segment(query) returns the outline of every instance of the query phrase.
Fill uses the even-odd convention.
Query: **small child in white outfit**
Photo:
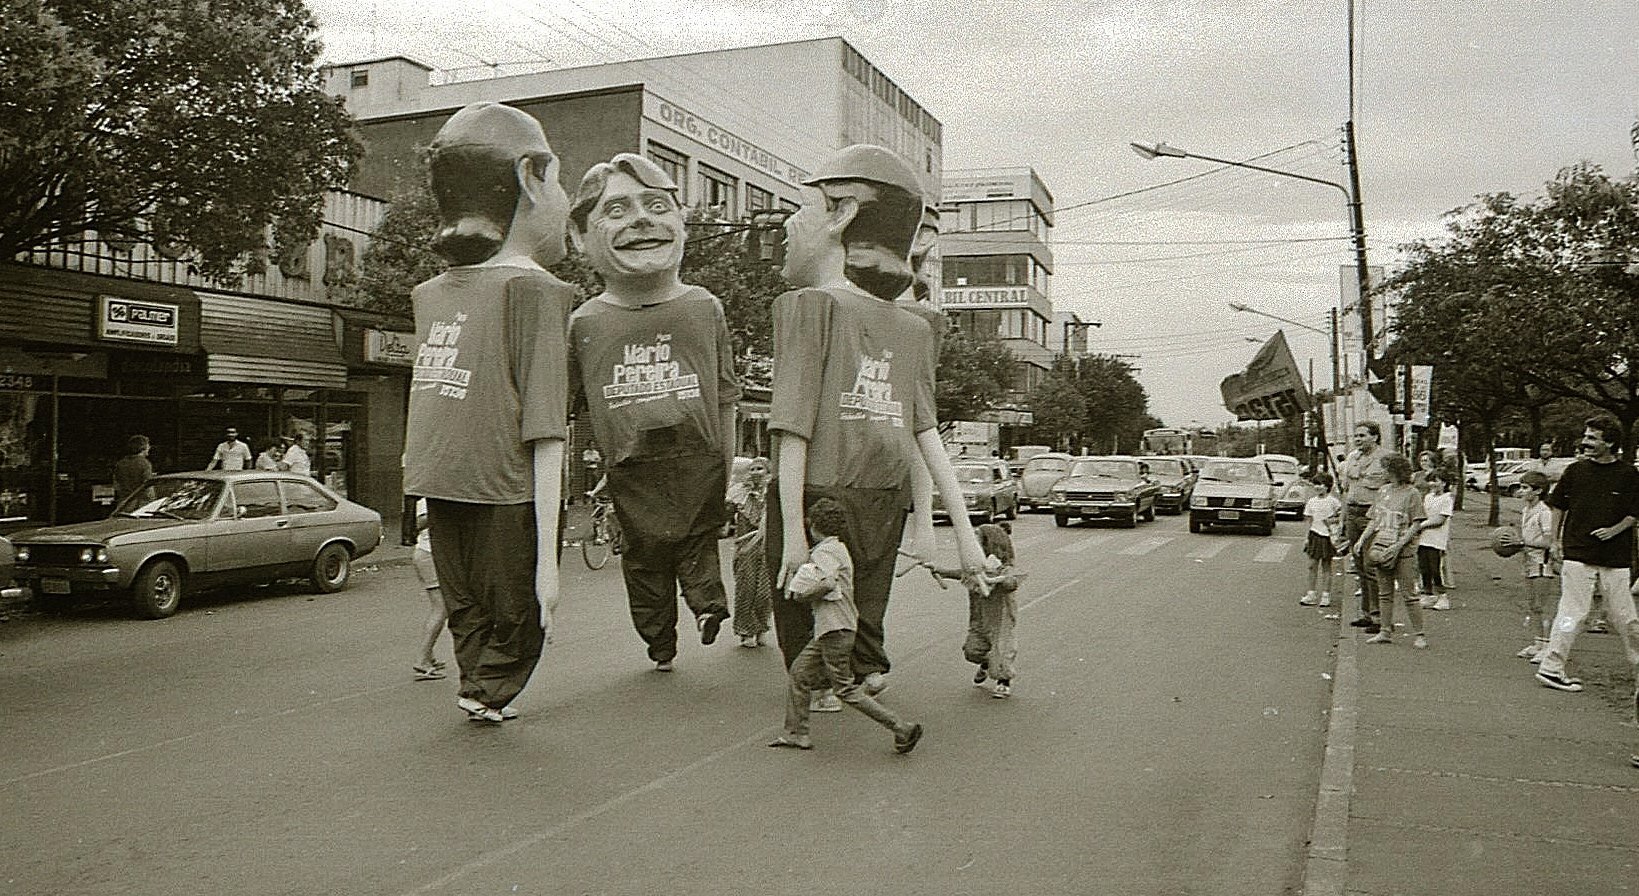
[[[1329,587],[1337,547],[1336,543],[1342,530],[1342,503],[1331,491],[1333,480],[1326,472],[1316,472],[1312,480],[1317,493],[1306,502],[1303,512],[1308,524],[1308,532],[1304,552],[1308,559],[1308,590],[1299,603],[1304,606],[1331,606]]]

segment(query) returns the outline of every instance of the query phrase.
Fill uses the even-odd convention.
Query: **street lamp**
[[[1371,304],[1368,298],[1369,284],[1363,216],[1357,189],[1353,192],[1342,183],[1250,163],[1208,156],[1190,152],[1159,142],[1151,146],[1134,142],[1129,144],[1140,157],[1153,161],[1161,157],[1199,160],[1258,171],[1279,176],[1325,185],[1338,189],[1343,195],[1350,213],[1350,225],[1356,265],[1359,310],[1365,351],[1369,361],[1374,353],[1374,333],[1371,317]],[[1346,136],[1352,141],[1352,124],[1346,129]]]
[[[1339,348],[1337,338],[1337,322],[1335,309],[1329,309],[1330,329],[1324,330],[1293,320],[1256,309],[1241,303],[1229,302],[1229,307],[1234,311],[1254,314],[1281,322],[1325,336],[1329,339],[1332,366],[1333,392],[1338,392],[1341,387],[1341,373],[1339,363]],[[1253,338],[1248,336],[1249,341],[1261,341]]]

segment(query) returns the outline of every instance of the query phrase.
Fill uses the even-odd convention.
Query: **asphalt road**
[[[1270,894],[1296,891],[1316,795],[1334,623],[1294,604],[1301,589],[1301,523],[1282,522],[1277,536],[1189,534],[1178,516],[1126,530],[1087,526],[1059,529],[1043,514],[1014,524],[1022,569],[1019,676],[1009,701],[973,688],[961,652],[966,596],[918,574],[899,580],[887,624],[895,668],[884,700],[929,731],[912,755],[894,755],[890,735],[855,712],[816,716],[813,753],[766,749],[780,727],[783,679],[776,648],[741,649],[729,633],[708,649],[686,634],[675,674],[654,673],[626,617],[616,564],[592,573],[568,554],[558,636],[518,704],[522,718],[498,727],[469,724],[456,709],[454,681],[412,682],[409,669],[424,603],[411,568],[361,566],[349,591],[321,598],[287,585],[191,603],[169,621],[139,622],[112,605],[0,625],[0,894],[161,894],[832,894]]]

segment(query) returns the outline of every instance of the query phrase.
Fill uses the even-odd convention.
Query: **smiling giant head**
[[[570,212],[573,239],[595,269],[603,276],[612,293],[667,291],[676,281],[683,254],[686,231],[674,181],[653,163],[640,155],[622,153],[589,169],[581,181]]]

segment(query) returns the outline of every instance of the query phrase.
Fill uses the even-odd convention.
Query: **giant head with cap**
[[[630,153],[621,153],[588,169],[577,190],[569,214],[572,239],[608,284],[611,292],[663,290],[676,283],[687,235],[677,195],[678,189],[670,177],[649,159]]]
[[[559,182],[559,164],[537,119],[520,110],[497,103],[479,102],[460,109],[443,125],[429,148],[429,175],[441,223],[431,247],[452,264],[477,265],[503,254],[529,256],[544,265],[559,261],[565,253],[564,232],[568,201]]]
[[[802,207],[786,221],[787,246],[784,276],[797,286],[819,286],[843,280],[872,295],[891,302],[912,285],[913,275],[908,258],[924,212],[922,189],[913,169],[901,158],[883,147],[858,143],[844,148],[829,158],[804,183]]]

